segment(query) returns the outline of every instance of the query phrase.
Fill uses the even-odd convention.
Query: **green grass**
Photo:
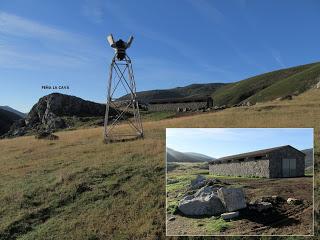
[[[320,63],[309,64],[275,71],[256,76],[224,86],[215,91],[212,95],[215,105],[226,105],[231,106],[239,103],[245,100],[249,100],[252,103],[261,102],[275,99],[282,96],[288,95],[299,94],[308,89],[319,81],[320,69]]]
[[[195,227],[199,227],[203,228],[205,233],[209,235],[212,234],[218,234],[224,231],[232,226],[232,222],[227,222],[224,220],[220,218],[216,219],[212,218],[205,218],[207,219],[203,219],[196,221],[195,226]]]
[[[174,117],[176,114],[176,112],[172,112],[168,111],[170,112],[141,112],[142,120],[149,121],[157,121]]]

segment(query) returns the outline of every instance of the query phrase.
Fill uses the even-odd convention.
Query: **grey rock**
[[[229,220],[234,218],[239,217],[239,212],[237,211],[235,212],[230,212],[221,214],[221,218],[224,220]]]
[[[288,204],[298,205],[303,203],[303,201],[299,199],[293,198],[288,198],[287,201]]]
[[[168,218],[168,221],[173,221],[177,218],[173,216],[172,216]]]
[[[191,216],[198,216],[209,215],[207,216],[217,215],[225,212],[225,208],[216,193],[217,189],[211,186],[207,186],[202,188],[193,195],[189,195],[183,198],[179,203],[178,208],[183,214]]]
[[[206,185],[206,178],[201,175],[199,175],[195,178],[197,179],[191,180],[191,186],[190,184],[191,189],[198,189]]]
[[[213,195],[217,196],[217,190],[220,188],[216,188],[212,186],[206,186],[202,188],[197,191],[194,195],[194,197],[204,197],[208,196]]]
[[[230,189],[224,188],[220,188],[217,192],[218,196],[221,200],[226,209],[230,212],[245,208],[247,207],[245,199],[245,196],[242,188],[228,188]]]
[[[178,208],[183,214],[191,216],[196,216],[209,215],[209,216],[221,214],[221,213],[225,212],[225,209],[221,201],[217,196],[213,195],[210,195],[205,197],[191,198],[188,196],[180,201]]]

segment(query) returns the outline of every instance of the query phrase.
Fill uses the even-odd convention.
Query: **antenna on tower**
[[[136,83],[135,83],[132,65],[132,61],[126,53],[126,49],[130,47],[133,41],[133,36],[130,36],[128,42],[125,42],[121,39],[115,41],[111,33],[107,38],[107,39],[111,47],[115,50],[115,54],[110,65],[107,95],[106,110],[104,124],[104,139],[106,143],[132,140],[143,137],[143,129],[139,110],[139,106],[136,95]],[[118,93],[122,94],[127,93],[125,97],[120,99],[115,97]]]

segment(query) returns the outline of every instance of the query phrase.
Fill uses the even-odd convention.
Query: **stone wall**
[[[168,103],[150,104],[148,106],[148,110],[151,111],[177,111],[178,108],[190,108],[188,109],[195,110],[201,108],[207,108],[207,102],[205,101],[203,102],[188,102],[182,103],[184,102],[178,103]]]
[[[267,159],[256,160],[252,159],[248,159],[241,162],[237,161],[233,162],[218,163],[214,164],[209,164],[209,170],[210,174],[218,175],[235,176],[254,176],[270,178],[269,171],[269,160]]]
[[[296,176],[304,176],[305,162],[305,157],[301,152],[294,149],[294,148],[289,147],[287,148],[283,148],[278,150],[274,152],[269,153],[268,155],[270,159],[270,174],[272,178],[282,177],[282,159],[286,158],[289,159],[296,159]]]

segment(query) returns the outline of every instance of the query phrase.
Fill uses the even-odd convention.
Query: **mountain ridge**
[[[9,106],[0,106],[0,109],[6,110],[7,111],[12,112],[22,117],[22,118],[26,117],[27,114],[19,111]]]
[[[199,153],[191,152],[183,152],[177,151],[171,148],[168,148],[167,146],[167,162],[205,162],[209,162],[215,159],[215,158]]]

